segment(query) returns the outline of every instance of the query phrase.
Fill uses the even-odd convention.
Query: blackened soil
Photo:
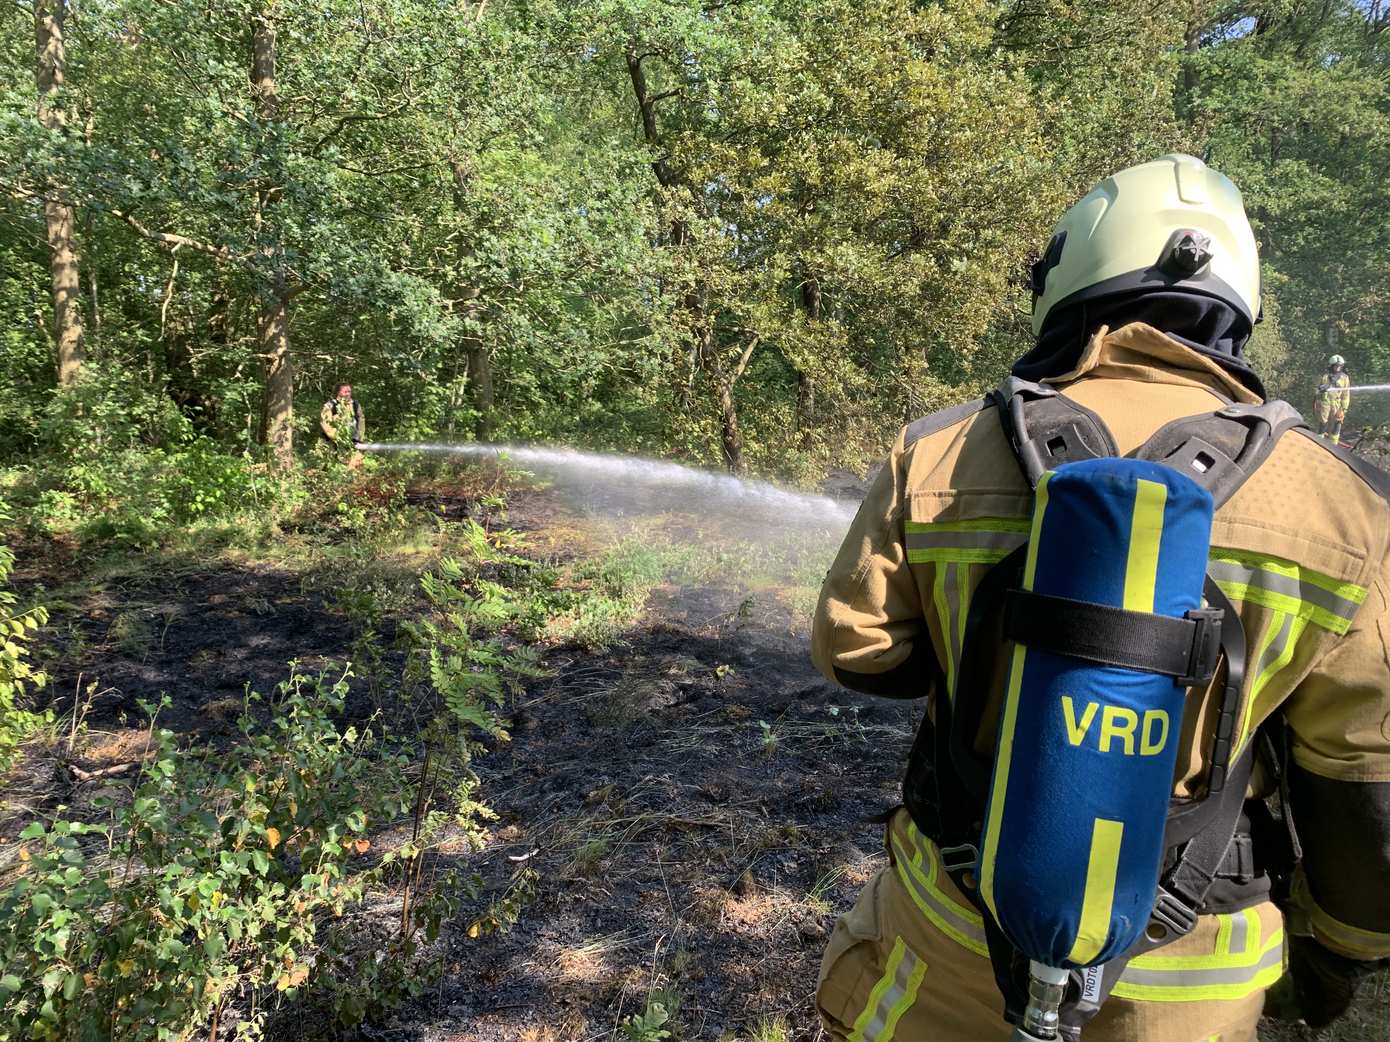
[[[538,872],[537,888],[512,931],[471,938],[455,930],[445,977],[431,995],[365,1036],[467,1042],[622,1039],[621,1022],[659,1000],[674,1008],[672,1035],[689,1040],[750,1039],[759,1025],[782,1025],[792,1040],[819,1037],[812,1001],[821,952],[833,920],[875,868],[882,832],[866,818],[896,801],[896,779],[910,743],[911,722],[904,706],[859,698],[826,685],[808,662],[806,642],[779,604],[756,602],[740,620],[741,589],[663,590],[652,600],[646,620],[606,655],[558,651],[551,658],[554,677],[536,686],[516,709],[512,742],[478,764],[490,804],[500,814],[492,844],[474,863],[500,895],[521,868]]]
[[[365,1039],[549,1042],[624,1039],[623,1022],[661,1002],[672,1015],[666,1029],[681,1041],[819,1038],[812,1000],[821,953],[834,919],[881,862],[881,829],[867,818],[897,801],[897,781],[913,732],[910,706],[855,696],[826,684],[810,665],[804,624],[767,589],[752,596],[731,580],[701,589],[660,588],[637,624],[606,653],[554,647],[545,657],[550,673],[509,706],[512,739],[477,760],[482,796],[498,815],[482,852],[439,856],[485,881],[482,898],[464,903],[445,935],[445,974],[424,996],[355,1035]],[[91,703],[86,722],[102,739],[82,744],[76,766],[91,772],[140,758],[140,701],[171,697],[160,719],[191,742],[231,741],[246,686],[269,692],[296,658],[304,672],[349,657],[355,632],[328,584],[298,572],[257,565],[157,576],[86,592],[58,610],[44,650],[55,708],[66,712],[79,695]],[[510,518],[552,557],[586,543],[576,517],[531,495]],[[519,916],[509,930],[489,930],[489,907],[509,896],[519,897]],[[74,803],[73,776],[58,773],[63,784],[19,803],[32,812],[56,799]],[[444,517],[470,517],[471,506],[432,492]],[[280,1022],[274,1033],[284,1039],[322,1035]],[[780,1026],[786,1034],[754,1035],[760,1028]],[[52,590],[62,576],[38,576]]]
[[[141,716],[139,706],[168,694],[172,704],[159,715],[162,725],[181,733],[216,734],[240,712],[246,687],[268,694],[286,675],[288,661],[299,658],[303,669],[312,672],[330,660],[343,661],[354,636],[350,624],[330,603],[331,593],[308,589],[301,574],[260,565],[201,573],[148,578],[135,585],[91,591],[61,612],[52,640],[44,649],[51,680],[49,691],[55,708],[66,713],[76,700],[91,701],[88,726],[107,727]]]

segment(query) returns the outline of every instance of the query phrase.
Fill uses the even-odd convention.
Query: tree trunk
[[[743,362],[736,372],[730,373],[721,355],[715,332],[715,318],[706,305],[704,285],[698,282],[685,294],[682,303],[694,341],[692,354],[712,386],[720,418],[722,451],[726,465],[734,474],[743,472],[742,442],[733,387],[741,374]],[[663,148],[656,116],[656,104],[664,95],[651,95],[642,65],[644,59],[636,40],[628,44],[625,57],[646,143],[655,150]],[[674,168],[662,150],[651,161],[651,168],[659,185],[666,189],[682,189],[698,204],[698,196],[688,183],[683,173]],[[670,246],[675,249],[685,246],[690,238],[690,230],[685,220],[677,216],[672,222],[670,229]]]
[[[289,297],[282,246],[272,228],[269,241],[263,239],[262,252],[269,262],[270,277],[259,293],[259,341],[265,369],[264,441],[271,449],[277,466],[287,469],[293,462],[293,367],[288,333]],[[274,127],[279,118],[276,72],[276,31],[268,10],[262,7],[253,17],[251,85],[258,116],[264,128]],[[267,212],[278,198],[280,185],[268,182],[258,191],[256,220],[258,236],[267,236]]]
[[[84,361],[83,328],[79,297],[80,273],[74,238],[74,212],[72,207],[58,199],[56,187],[49,185],[45,193],[44,210],[49,257],[54,335],[57,358],[57,376],[60,386],[70,386],[79,379]],[[34,7],[36,54],[35,74],[38,99],[37,113],[40,124],[50,131],[63,131],[66,127],[66,115],[60,96],[64,83],[65,67],[63,29],[67,0],[36,0]]]
[[[266,362],[265,389],[265,439],[278,466],[287,468],[293,461],[293,393],[294,367],[289,348],[288,325],[288,301],[282,281],[262,302],[259,335],[261,352]]]
[[[705,322],[696,330],[702,367],[714,391],[719,412],[721,428],[721,448],[727,468],[735,474],[741,474],[745,470],[742,452],[742,442],[734,393],[734,384],[737,377],[727,373],[711,324]]]
[[[484,441],[492,439],[494,428],[494,391],[489,352],[486,347],[475,338],[470,338],[471,342],[466,346],[467,374],[474,405],[479,414],[475,436]]]
[[[795,424],[800,436],[800,446],[804,449],[809,447],[815,419],[816,397],[815,385],[806,373],[796,367],[797,389]],[[822,302],[821,289],[816,276],[807,276],[802,284],[800,294],[802,308],[809,322],[816,322],[820,320]]]

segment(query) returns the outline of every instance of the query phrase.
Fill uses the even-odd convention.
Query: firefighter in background
[[[1273,763],[1261,760],[1240,827],[1189,933],[1132,961],[1083,1035],[1085,1042],[1254,1042],[1267,988],[1279,988],[1278,1013],[1320,1027],[1344,1012],[1373,961],[1390,955],[1390,619],[1390,477],[1295,430],[1280,439],[1268,459],[1215,517],[1212,554],[1249,641],[1234,739],[1243,750],[1287,734],[1289,799],[1302,841],[1302,862],[1283,908],[1272,900],[1271,864],[1284,847],[1254,825],[1274,787]],[[1265,389],[1243,352],[1260,307],[1257,247],[1235,186],[1191,156],[1168,156],[1111,176],[1065,215],[1033,278],[1035,347],[1014,365],[1015,376],[1050,385],[1108,425],[1120,454],[1130,453],[1171,420],[1262,401]],[[1028,540],[1032,496],[995,410],[975,401],[915,422],[902,430],[827,575],[814,620],[812,656],[824,675],[857,691],[896,698],[961,699],[956,689],[971,597],[990,567]],[[823,958],[816,1002],[828,1034],[840,1042],[1001,1042],[1009,1038],[970,862],[934,842],[932,824],[898,807],[887,822],[887,862],[836,925]],[[1181,738],[1176,796],[1191,797],[1202,779],[1215,722],[1210,698],[1194,688]],[[1193,274],[1177,251],[1184,241],[1205,244],[1211,260]],[[997,662],[988,697],[998,717],[1005,663]]]
[[[361,404],[353,398],[351,385],[344,383],[337,386],[334,397],[324,403],[320,415],[321,444],[331,448],[336,446],[347,456],[348,466],[355,468],[361,464],[363,457],[357,448],[365,439],[365,417]]]
[[[1328,360],[1328,367],[1317,389],[1316,401],[1320,435],[1329,438],[1332,444],[1339,444],[1344,420],[1350,405],[1350,379],[1345,370],[1345,359],[1339,354],[1334,354]]]

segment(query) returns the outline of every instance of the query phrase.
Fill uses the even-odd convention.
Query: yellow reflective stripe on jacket
[[[1243,747],[1251,732],[1251,727],[1258,701],[1269,684],[1293,659],[1298,643],[1308,624],[1308,619],[1289,612],[1273,612],[1265,631],[1256,645],[1251,672],[1254,678],[1242,717],[1237,739],[1237,748]]]
[[[996,564],[1027,540],[1028,519],[992,517],[952,522],[904,522],[905,545],[908,563]]]
[[[949,697],[954,698],[956,662],[956,643],[954,633],[954,622],[960,613],[955,595],[961,585],[958,570],[966,566],[953,563],[938,563],[935,569],[935,579],[933,587],[933,596],[939,622],[942,632],[945,655],[946,689]]]
[[[1331,577],[1286,559],[1232,548],[1212,546],[1208,571],[1229,597],[1302,618],[1340,635],[1346,633],[1368,592],[1365,587]],[[904,522],[907,562],[923,564],[995,564],[1028,540],[1028,519],[991,517],[951,522]]]
[[[1208,570],[1226,595],[1235,600],[1258,605],[1274,611],[1295,615],[1339,635],[1348,631],[1357,611],[1367,596],[1367,588],[1348,582],[1342,582],[1285,559],[1226,548],[1212,547]]]
[[[1255,909],[1222,916],[1214,952],[1209,956],[1165,956],[1162,949],[1136,957],[1125,969],[1113,990],[1114,995],[1126,999],[1157,1002],[1181,1002],[1242,999],[1275,983],[1283,973],[1284,933],[1281,927],[1273,930],[1268,938],[1263,937],[1260,917]]]
[[[901,937],[897,936],[884,973],[871,991],[864,1009],[855,1020],[849,1042],[889,1042],[894,1036],[898,1022],[914,1002],[927,967],[907,946]]]
[[[1235,913],[1218,915],[1217,931],[1211,954],[1171,955],[1161,948],[1131,960],[1114,989],[1114,995],[1139,1001],[1176,1002],[1241,999],[1272,985],[1283,973],[1284,930],[1278,926],[1265,938],[1259,911],[1252,908]],[[973,907],[958,901],[940,888],[941,862],[935,846],[909,821],[905,837],[895,828],[890,831],[896,873],[916,907],[938,930],[977,956],[989,958],[981,915]]]
[[[962,946],[979,955],[988,957],[988,948],[981,914],[974,907],[957,900],[940,888],[943,872],[937,847],[925,838],[913,823],[908,823],[906,840],[895,830],[890,831],[897,876],[916,907],[937,929]]]

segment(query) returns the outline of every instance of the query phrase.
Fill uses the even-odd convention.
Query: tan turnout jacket
[[[1369,471],[1361,471],[1316,440],[1291,431],[1214,520],[1210,572],[1237,607],[1247,632],[1248,652],[1238,733],[1242,747],[1271,714],[1282,709],[1292,734],[1294,799],[1306,859],[1296,891],[1296,930],[1314,933],[1328,948],[1359,959],[1390,955],[1390,793],[1390,512]],[[1024,542],[1033,499],[992,407],[936,430],[931,422],[905,427],[863,504],[824,584],[813,630],[813,657],[823,673],[847,686],[896,697],[934,696],[932,675],[954,682],[971,592],[991,566]],[[1167,421],[1259,399],[1213,362],[1148,326],[1137,323],[1095,335],[1074,372],[1048,381],[1105,420],[1122,454],[1133,451]],[[1179,975],[1195,984],[1185,1007],[1182,989],[1123,983],[1115,992],[1132,1017],[1112,1037],[1199,1038],[1204,1025],[1230,1039],[1252,1030],[1260,993],[1279,976],[1279,948],[1271,924],[1244,977],[1233,966],[1230,930],[1214,924],[1202,944],[1213,945],[1212,976]],[[854,1015],[866,1017],[857,1038],[870,1039],[873,1014],[853,1010],[860,997],[833,965],[845,952],[831,950],[824,968],[822,1012],[836,1037],[851,1037]],[[887,876],[910,897],[912,874],[898,862],[915,859],[940,896],[954,893],[948,879],[932,875],[927,841],[900,814],[890,832],[901,847]],[[1179,794],[1200,776],[1214,716],[1205,695],[1198,712],[1188,713]],[[922,923],[881,924],[880,963],[891,959],[893,939],[946,935],[923,903],[880,897],[878,904],[920,912]],[[1147,998],[1187,1012],[1176,1035],[1151,1033],[1138,1010]],[[1152,974],[1177,964],[1138,959],[1133,981],[1163,982]],[[1266,924],[1279,923],[1272,905],[1252,910]],[[919,977],[920,1001],[927,1003],[932,974]],[[1181,954],[1202,957],[1189,937]],[[969,944],[960,943],[954,957],[970,959]],[[845,930],[838,930],[831,949],[844,948]]]

